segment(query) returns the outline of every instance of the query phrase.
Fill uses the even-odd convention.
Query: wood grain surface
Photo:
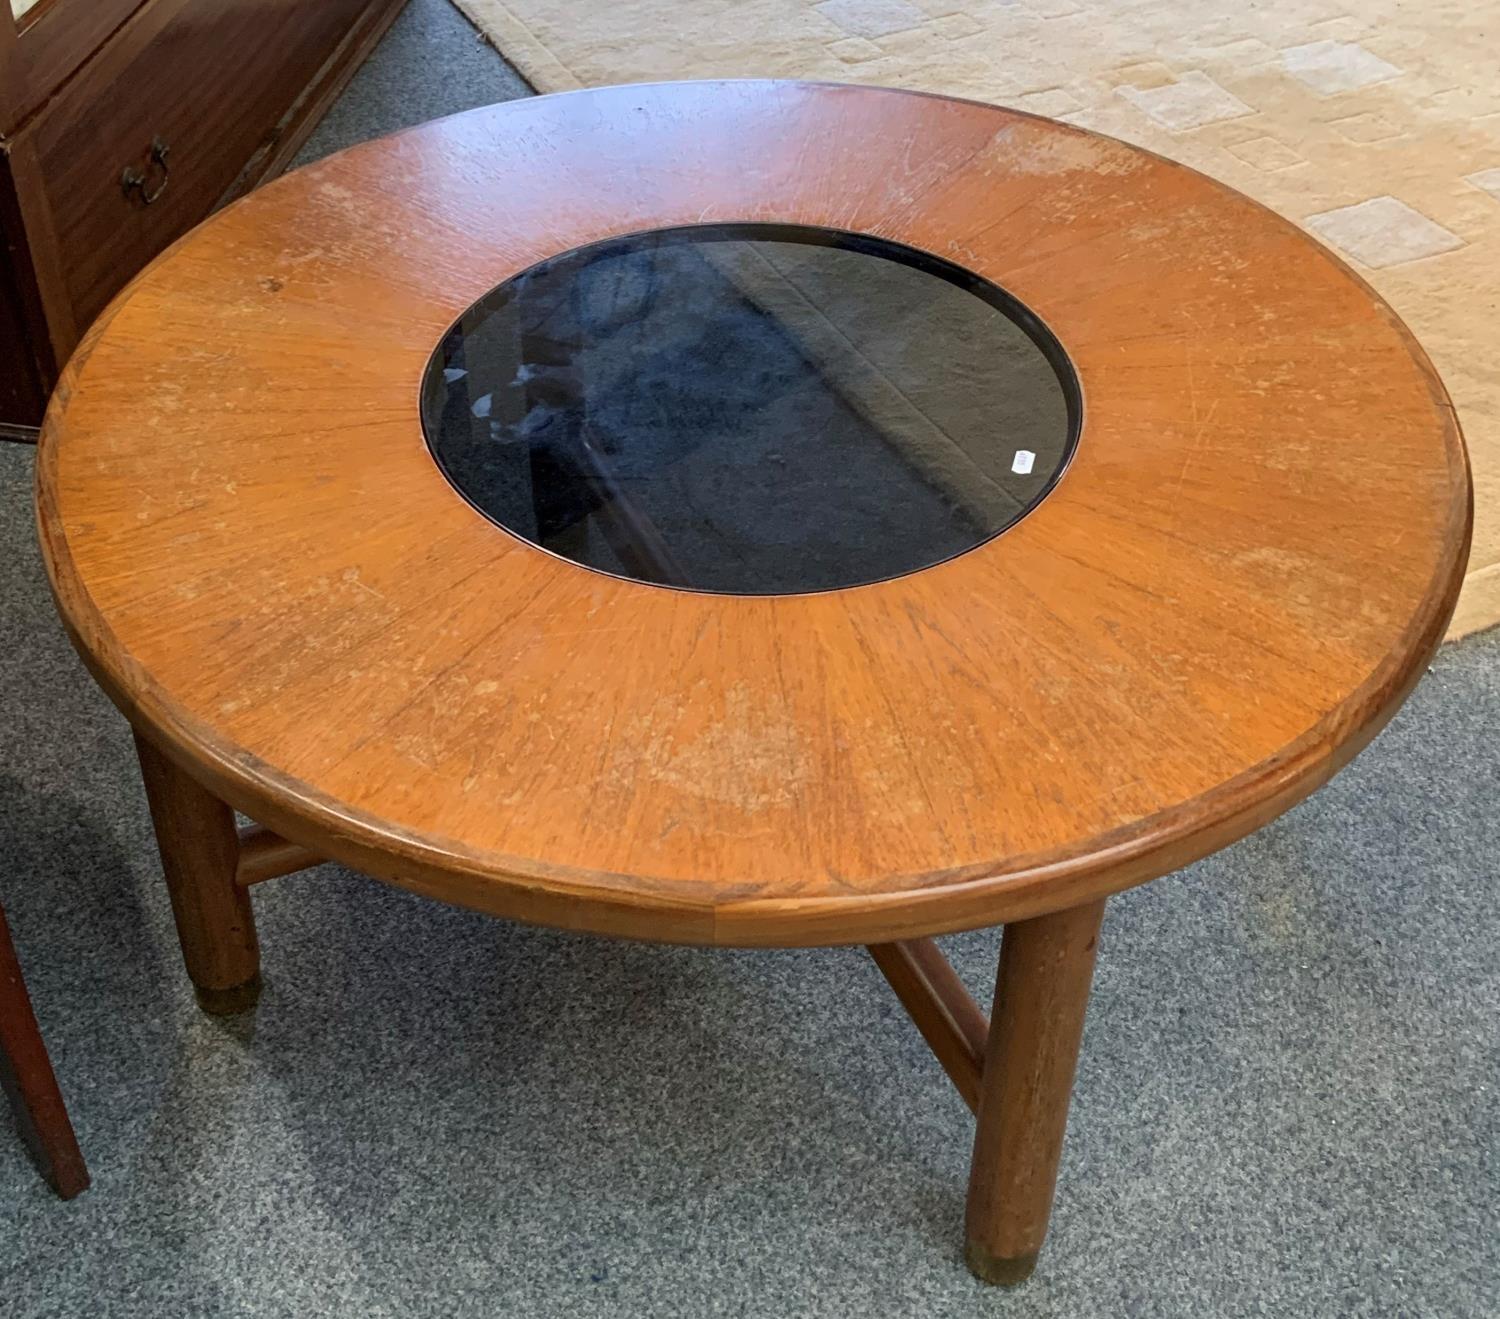
[[[966,1260],[976,1276],[995,1284],[1014,1285],[1031,1274],[1047,1234],[1104,909],[1101,901],[1005,927],[989,1033],[985,1048],[966,1210]]]
[[[750,81],[625,87],[522,101],[462,115],[356,148],[262,188],[184,238],[110,306],[64,373],[44,432],[37,491],[45,555],[64,621],[101,684],[153,742],[210,789],[294,843],[419,891],[506,916],[621,935],[705,944],[871,943],[1028,918],[1084,903],[1184,864],[1256,828],[1323,782],[1373,736],[1412,687],[1445,629],[1464,567],[1471,519],[1468,468],[1451,406],[1420,348],[1369,287],[1285,221],[1192,170],[1088,132],[980,104],[867,88]],[[415,407],[427,355],[456,315],[498,282],[548,255],[617,233],[709,220],[791,221],[883,235],[960,262],[1007,288],[1046,320],[1074,361],[1084,392],[1084,427],[1072,467],[1040,508],[999,538],[942,566],[875,585],[817,595],[752,598],[688,593],[617,580],[539,552],[487,522],[447,485],[426,451]]]
[[[241,1011],[257,1002],[260,987],[258,939],[248,893],[236,882],[241,845],[232,810],[165,757],[138,731],[136,749],[185,965],[204,1010],[217,1015]]]

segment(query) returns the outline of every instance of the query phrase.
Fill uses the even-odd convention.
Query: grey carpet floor
[[[693,1316],[1496,1315],[1500,1288],[1499,942],[1500,631],[1446,649],[1399,718],[1336,783],[1249,841],[1110,904],[1049,1250],[1034,1281],[1014,1292],[986,1291],[966,1274],[958,1251],[971,1120],[861,951],[709,952],[609,943],[505,924],[430,903],[328,866],[256,891],[269,987],[254,1018],[226,1023],[199,1015],[181,971],[125,725],[87,678],[54,621],[31,532],[29,448],[0,445],[0,671],[4,684],[0,889],[96,1184],[70,1205],[50,1197],[0,1114],[0,1315],[29,1316]],[[444,0],[415,0],[309,146],[310,156],[402,124],[526,90]],[[944,941],[976,993],[987,996],[998,936],[984,932]]]

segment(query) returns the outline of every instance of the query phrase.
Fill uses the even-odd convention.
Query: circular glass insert
[[[855,586],[925,568],[973,548],[1015,522],[1047,494],[1069,458],[1081,423],[1077,382],[1060,346],[1038,319],[998,287],[951,263],[886,239],[800,226],[730,223],[658,230],[601,242],[552,257],[500,285],[467,311],[439,345],[423,379],[422,420],[429,446],[447,478],[482,514],[530,543],[595,570],[664,586],[738,594],[797,593]]]

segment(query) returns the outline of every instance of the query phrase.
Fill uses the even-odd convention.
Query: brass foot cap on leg
[[[973,1241],[967,1241],[965,1251],[965,1258],[970,1271],[983,1282],[1003,1286],[1015,1286],[1027,1280],[1034,1271],[1039,1256],[1036,1252],[1012,1258],[1002,1258],[993,1255],[981,1245]]]
[[[262,987],[262,977],[258,973],[250,979],[238,985],[225,988],[211,988],[195,984],[195,992],[200,1009],[211,1015],[230,1015],[248,1011],[256,1006]]]

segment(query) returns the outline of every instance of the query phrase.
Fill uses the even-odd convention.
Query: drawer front
[[[8,68],[0,68],[0,129],[8,134],[38,107],[116,31],[146,0],[38,0],[22,18]],[[0,36],[0,65],[4,65],[4,38]]]
[[[210,212],[260,148],[275,140],[281,122],[367,5],[369,0],[152,0],[29,126],[56,237],[62,277],[80,332],[102,309],[111,296],[157,253]]]

